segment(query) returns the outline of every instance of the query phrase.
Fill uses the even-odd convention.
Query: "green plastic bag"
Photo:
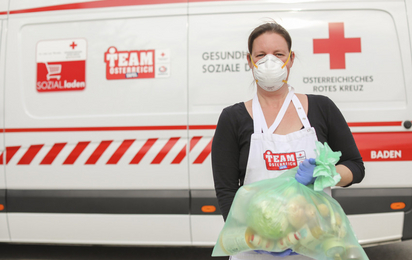
[[[297,182],[295,178],[297,168],[286,171],[279,177],[260,181],[241,187],[236,194],[226,222],[220,234],[211,256],[221,256],[234,255],[244,251],[260,250],[280,252],[290,248],[297,253],[320,260],[345,260],[354,259],[365,260],[369,258],[359,244],[348,219],[338,202],[324,192],[322,188],[334,185],[340,180],[340,176],[336,173],[334,165],[340,157],[340,152],[332,152],[328,146],[317,143],[317,154],[315,172],[318,177],[313,185],[305,186]],[[313,190],[317,186],[319,191]]]

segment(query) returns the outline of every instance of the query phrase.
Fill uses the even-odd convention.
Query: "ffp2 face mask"
[[[271,54],[267,54],[264,58],[260,59],[256,64],[253,61],[252,57],[250,56],[252,64],[254,65],[253,72],[256,82],[261,88],[267,91],[272,92],[277,90],[281,88],[285,82],[287,83],[286,79],[288,75],[286,65],[289,61],[291,53],[291,51],[287,60],[284,64],[282,60]]]

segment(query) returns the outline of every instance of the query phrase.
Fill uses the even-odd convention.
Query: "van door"
[[[241,11],[239,1],[233,4],[223,3],[195,3],[190,3],[189,14],[189,121],[190,128],[189,136],[194,142],[190,156],[190,185],[192,198],[191,213],[193,245],[215,245],[218,235],[224,224],[215,195],[210,157],[211,148],[214,132],[219,115],[223,108],[246,99],[250,97],[252,93],[250,85],[254,80],[248,70],[246,59],[246,44],[248,29],[251,25],[247,23],[247,14],[232,13]]]
[[[412,180],[409,176],[412,160],[411,129],[407,127],[412,112],[411,95],[411,57],[407,15],[404,1],[358,2],[315,1],[299,4],[298,12],[293,4],[269,3],[263,1],[245,2],[236,1],[221,3],[191,3],[189,22],[189,125],[204,124],[210,126],[215,125],[223,108],[252,98],[255,90],[252,74],[246,62],[248,36],[254,28],[266,21],[277,21],[289,31],[293,41],[292,50],[297,55],[290,73],[289,82],[298,93],[326,95],[332,99],[342,111],[352,131],[366,166],[366,176],[362,183],[346,189],[335,189],[332,194],[342,205],[354,227],[361,244],[369,244],[411,238],[411,218]],[[192,170],[197,165],[191,165],[191,187],[207,190],[213,183],[209,167],[202,168],[202,176],[198,176],[199,171]],[[202,132],[190,131],[193,135],[198,134],[212,139],[213,132],[204,127]],[[391,207],[392,203],[398,203],[403,208]],[[206,228],[199,224],[193,230]]]
[[[8,43],[6,94],[7,98],[6,123],[7,130],[6,145],[10,151],[6,168],[8,184],[7,196],[11,237],[13,242],[59,243],[174,245],[190,244],[188,171],[187,158],[178,156],[187,143],[187,4],[165,5],[130,4],[120,0],[117,7],[103,1],[57,6],[27,6],[20,1],[12,1]]]
[[[10,241],[8,225],[7,219],[6,190],[6,178],[4,170],[5,168],[3,163],[5,158],[4,147],[4,79],[5,75],[4,71],[5,67],[5,47],[6,31],[4,27],[7,25],[6,17],[2,15],[0,15],[0,34],[0,73],[0,92],[0,155],[0,195],[0,242],[8,242]],[[4,1],[0,5],[0,12],[7,10],[8,9],[3,9],[2,5]]]

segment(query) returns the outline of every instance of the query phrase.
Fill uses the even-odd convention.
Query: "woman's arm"
[[[332,150],[342,152],[342,156],[336,166],[336,170],[341,176],[341,180],[336,186],[349,186],[354,183],[360,183],[364,177],[365,173],[365,170],[362,158],[356,145],[355,141],[348,125],[341,112],[335,104],[328,97],[327,101],[327,141]]]
[[[225,220],[226,220],[228,214],[235,195],[239,187],[239,146],[237,134],[237,126],[234,117],[230,112],[230,108],[226,108],[222,112],[219,119],[213,139],[211,155],[213,175],[216,194],[221,212]]]
[[[353,180],[353,174],[351,170],[347,167],[344,165],[336,165],[336,169],[337,173],[339,173],[341,177],[341,180],[335,185],[338,186],[342,186],[340,187],[346,186],[352,184]]]

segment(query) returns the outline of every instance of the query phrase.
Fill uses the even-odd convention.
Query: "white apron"
[[[251,141],[244,185],[265,179],[277,177],[286,170],[296,167],[299,163],[308,158],[316,158],[315,152],[317,137],[314,129],[310,124],[306,114],[299,100],[294,93],[294,89],[290,86],[290,90],[272,126],[268,129],[259,101],[256,94],[252,103],[254,126],[254,132],[251,137]],[[298,131],[285,135],[273,134],[283,118],[288,107],[291,101],[293,102],[304,128]],[[313,259],[305,256],[298,255],[283,257],[275,257],[271,255],[263,254],[258,254],[251,251],[238,254],[230,257],[231,260],[238,260],[242,259],[253,260],[268,260],[279,259],[296,260]]]

